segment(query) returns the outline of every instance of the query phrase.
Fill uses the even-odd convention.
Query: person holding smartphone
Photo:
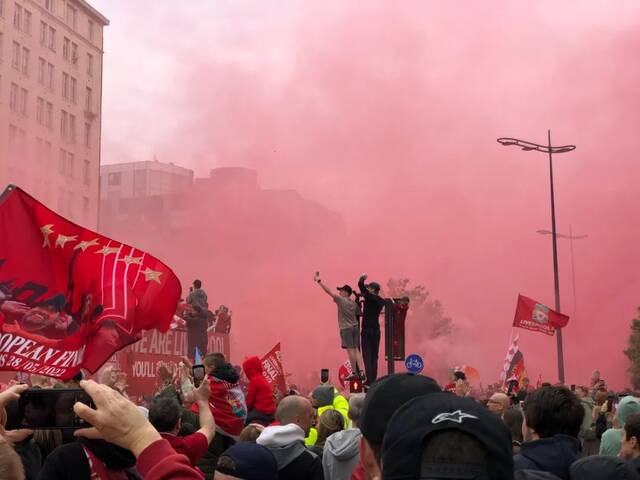
[[[334,293],[331,289],[322,283],[319,272],[316,272],[314,279],[317,284],[331,297],[337,305],[338,319],[338,324],[340,331],[341,344],[342,348],[347,350],[348,359],[352,369],[352,374],[345,379],[350,380],[358,378],[363,378],[363,374],[360,369],[364,364],[361,359],[360,350],[360,337],[359,326],[357,317],[358,311],[358,305],[351,297],[353,290],[348,284],[337,288],[338,293]]]

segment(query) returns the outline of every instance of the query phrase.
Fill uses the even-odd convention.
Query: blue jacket
[[[523,443],[521,449],[521,453],[514,457],[514,471],[528,469],[548,472],[557,476],[563,480],[569,480],[569,469],[572,463],[579,459],[581,455],[581,446],[578,439],[570,436],[560,434],[552,437],[542,439],[530,442]]]

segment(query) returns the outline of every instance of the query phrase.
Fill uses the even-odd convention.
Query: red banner
[[[71,378],[83,368],[93,373],[116,351],[138,339],[143,329],[167,330],[171,321],[181,290],[179,280],[168,267],[151,255],[83,228],[58,215],[18,188],[9,186],[0,199],[0,370],[14,370],[66,379]]]
[[[519,295],[513,326],[521,328],[544,333],[548,335],[555,335],[555,328],[562,328],[566,326],[569,320],[568,316],[552,310],[540,303],[532,299]]]
[[[273,388],[277,388],[283,396],[286,395],[287,391],[285,376],[282,363],[282,359],[280,343],[277,343],[261,360],[263,368],[263,375],[272,387]]]
[[[127,392],[129,396],[138,398],[144,395],[153,395],[161,386],[161,380],[158,376],[158,368],[162,363],[175,371],[177,364],[182,361],[182,357],[187,356],[187,330],[182,328],[176,328],[163,333],[156,331],[144,331],[141,339],[118,353],[115,360],[119,367],[127,376],[128,387]],[[217,348],[209,349],[204,353],[215,352],[223,353],[228,360],[230,358],[229,339],[228,335],[212,332],[208,332],[208,344]]]

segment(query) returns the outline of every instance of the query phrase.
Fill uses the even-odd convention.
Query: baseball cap
[[[337,287],[337,290],[347,292],[350,296],[353,292],[353,289],[348,285],[345,284],[345,285],[341,287]]]
[[[401,373],[399,374],[391,374],[380,378],[373,384],[366,395],[359,424],[361,432],[366,439],[377,444],[382,444],[388,422],[395,411],[405,403],[413,398],[432,393],[441,392],[441,388],[435,380],[426,376]]]
[[[472,399],[459,397],[446,393],[435,393],[416,398],[406,403],[397,410],[389,422],[382,447],[383,480],[416,479],[437,480],[441,479],[514,480],[511,437],[510,432],[500,419]],[[423,463],[422,454],[425,439],[432,433],[451,429],[466,433],[474,437],[487,451],[485,465],[437,463]]]
[[[365,285],[369,288],[371,288],[378,292],[379,292],[381,288],[379,283],[375,282],[372,282],[367,285]]]
[[[224,465],[217,464],[216,471],[246,480],[277,480],[278,476],[277,464],[274,456],[267,447],[250,442],[246,442],[236,444],[225,451],[220,458],[227,457],[231,460],[232,467],[228,462],[222,462]]]

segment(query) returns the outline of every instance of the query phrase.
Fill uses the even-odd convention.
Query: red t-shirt
[[[166,439],[177,453],[187,456],[190,462],[191,466],[195,466],[208,450],[208,442],[206,436],[199,432],[182,437],[167,433],[161,433],[162,438]]]

